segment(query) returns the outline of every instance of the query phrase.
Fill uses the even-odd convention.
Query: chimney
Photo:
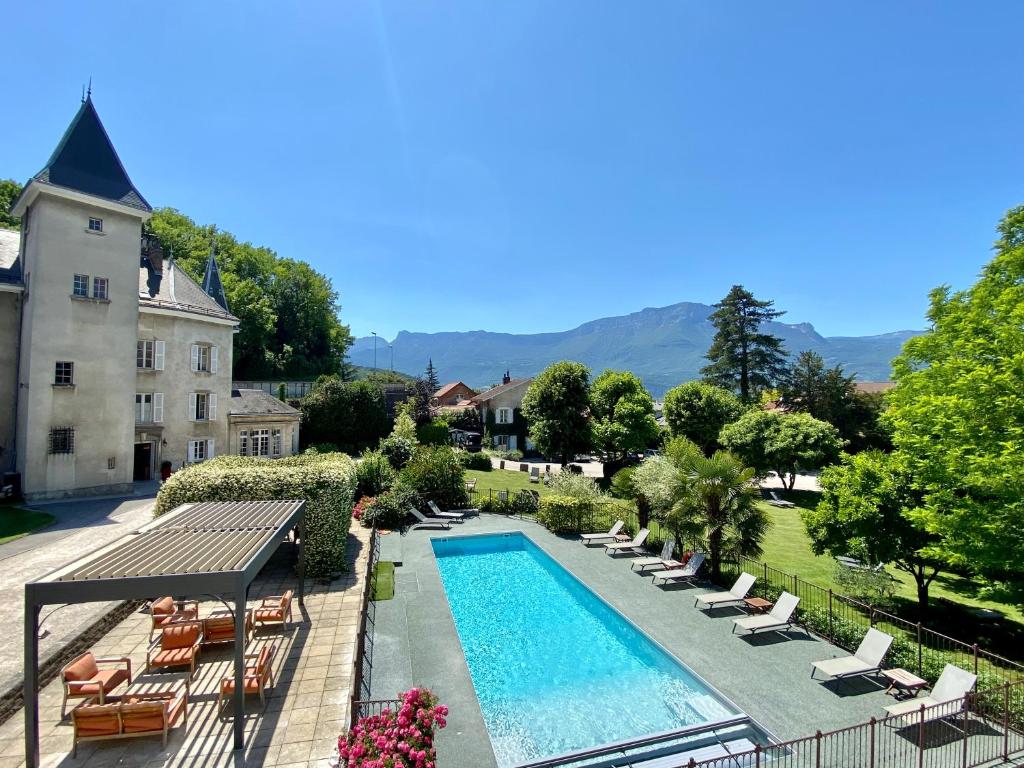
[[[507,369],[503,377],[502,382],[503,385],[508,384],[512,381],[511,380],[510,375],[508,370]]]

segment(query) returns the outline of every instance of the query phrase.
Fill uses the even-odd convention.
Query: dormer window
[[[88,224],[88,230],[92,232],[103,233],[103,221],[101,218],[89,217]]]

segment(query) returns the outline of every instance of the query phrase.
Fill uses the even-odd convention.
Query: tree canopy
[[[198,225],[191,219],[173,208],[161,208],[154,211],[146,229],[158,238],[165,252],[190,276],[201,282],[209,255],[214,248],[230,310],[240,319],[240,328],[234,344],[234,377],[241,380],[273,377],[305,379],[341,371],[345,354],[352,341],[348,328],[338,320],[338,296],[328,279],[304,262],[281,257],[271,249],[240,242],[234,236],[211,225]]]
[[[736,392],[743,403],[749,404],[755,400],[760,391],[774,386],[784,377],[786,356],[781,339],[762,330],[762,325],[781,316],[784,312],[772,309],[774,302],[757,299],[740,285],[734,285],[726,296],[715,305],[716,309],[709,319],[716,328],[716,333],[706,356],[710,363],[701,370],[708,381]]]
[[[589,450],[593,441],[590,420],[590,403],[589,371],[582,363],[567,361],[562,361],[549,366],[532,381],[522,401],[522,413],[529,425],[529,436],[542,454],[555,458],[564,466],[570,462],[576,454]]]
[[[707,455],[719,448],[718,437],[723,427],[735,420],[744,412],[744,406],[731,391],[708,383],[695,381],[685,383],[669,390],[664,396],[664,416],[673,437],[685,437],[698,445]]]
[[[725,447],[736,454],[759,474],[775,471],[786,487],[793,488],[796,473],[818,469],[838,459],[843,441],[834,427],[805,413],[788,413],[755,409],[748,412],[721,430],[720,441]]]
[[[853,556],[871,565],[890,563],[911,575],[917,586],[919,610],[927,609],[929,586],[939,571],[936,561],[922,552],[936,541],[935,535],[927,533],[915,519],[915,511],[920,503],[920,495],[913,486],[912,478],[901,464],[902,457],[867,450],[855,455],[845,455],[840,464],[825,468],[820,477],[823,498],[816,509],[800,512],[816,555],[827,553],[833,556]]]
[[[995,255],[972,288],[954,293],[946,286],[932,291],[929,313],[930,331],[908,341],[894,364],[895,389],[889,393],[886,417],[893,427],[893,441],[923,495],[916,519],[939,538],[926,552],[956,566],[970,568],[991,580],[1013,586],[1020,597],[1024,565],[1024,433],[1024,210],[1023,206],[1010,210],[999,226]]]
[[[315,386],[312,391],[301,400],[301,435],[304,445],[331,443],[346,452],[357,453],[366,447],[374,447],[390,430],[383,393],[379,386],[368,381],[344,382],[331,377]]]
[[[22,191],[22,185],[10,178],[5,180],[0,180],[0,228],[13,229],[20,229],[20,218],[13,216],[9,213],[11,207]]]
[[[616,468],[625,460],[628,453],[642,451],[652,444],[657,438],[659,429],[655,419],[652,397],[634,373],[606,370],[594,380],[590,388],[590,412],[592,417],[593,445],[607,465],[605,471],[606,477],[611,476]]]

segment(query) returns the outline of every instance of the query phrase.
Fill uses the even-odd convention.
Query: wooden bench
[[[188,686],[179,684],[172,689],[148,693],[128,694],[117,697],[108,697],[103,705],[93,698],[72,709],[73,739],[72,757],[77,756],[77,747],[80,742],[146,737],[160,735],[166,748],[169,731],[180,723],[187,728]]]

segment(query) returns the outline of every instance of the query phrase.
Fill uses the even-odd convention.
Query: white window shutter
[[[196,442],[191,440],[188,442],[187,455],[187,461],[191,463],[195,461],[195,448]]]
[[[188,402],[188,419],[191,421],[195,421],[196,414],[197,396],[195,392],[189,393]]]
[[[211,421],[216,420],[217,410],[217,395],[211,392],[208,396],[208,411],[207,418]]]
[[[195,372],[199,370],[199,346],[194,344],[191,347],[191,370]]]
[[[207,442],[207,454],[206,458],[213,458],[215,454],[214,453],[214,439],[209,439],[205,442]]]
[[[154,343],[154,370],[164,370],[165,360],[165,342],[161,340],[156,340]]]
[[[154,423],[161,423],[163,420],[163,393],[154,393],[152,397],[152,417]]]
[[[210,349],[210,373],[217,373],[218,369],[218,347],[213,345]]]

